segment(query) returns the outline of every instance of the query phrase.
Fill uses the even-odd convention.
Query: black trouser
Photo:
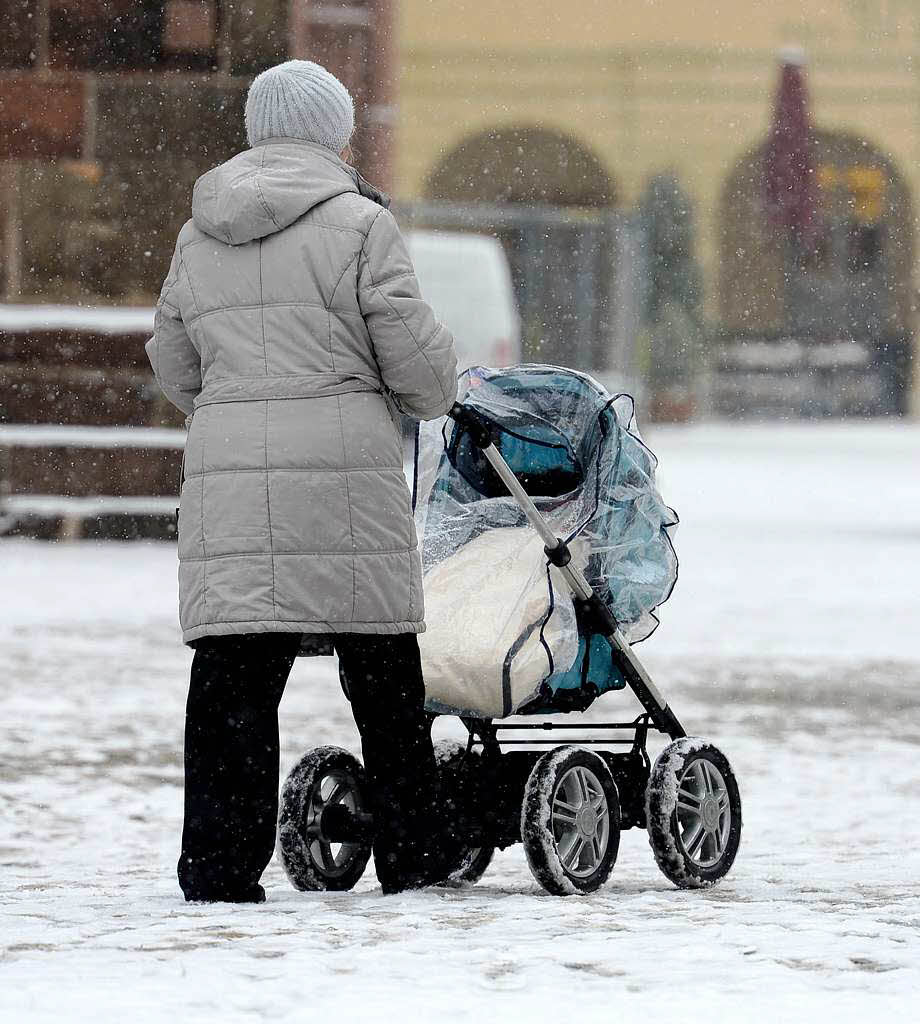
[[[178,874],[186,899],[238,899],[255,890],[275,846],[279,768],[278,707],[300,644],[300,634],[264,633],[202,638],[197,642],[188,695],[185,741],[185,817]],[[417,639],[414,634],[384,635],[340,634],[333,638],[362,742],[363,757],[379,828],[373,851],[379,880],[391,889],[425,871],[437,841],[432,834],[436,799],[436,773],[429,723],[423,711],[424,691]]]

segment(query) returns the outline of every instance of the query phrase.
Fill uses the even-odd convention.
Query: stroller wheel
[[[445,802],[446,814],[460,814],[462,807],[468,804],[471,794],[460,791],[465,788],[470,788],[471,781],[466,773],[478,771],[481,766],[481,758],[477,752],[467,752],[465,745],[451,740],[439,740],[434,743],[435,756],[445,788],[453,791]],[[486,871],[494,855],[495,849],[493,845],[467,846],[462,852],[459,865],[440,886],[457,888],[476,883]]]
[[[646,790],[646,812],[649,841],[660,869],[676,885],[682,888],[700,888],[713,885],[729,872],[739,847],[742,822],[740,792],[728,759],[713,745],[699,739],[686,737],[673,742],[662,751],[653,768]]]
[[[301,891],[350,890],[363,874],[371,853],[371,841],[336,842],[325,836],[320,828],[324,809],[337,806],[354,816],[366,814],[368,807],[364,770],[358,759],[344,749],[332,745],[313,749],[303,756],[286,778],[281,795],[278,844],[284,869],[293,886]]]
[[[620,831],[620,809],[616,785],[606,764],[597,754],[576,746],[562,746],[549,751],[538,760],[527,781],[521,815],[521,834],[531,872],[543,888],[555,895],[593,892],[603,885],[612,871],[618,851]]]

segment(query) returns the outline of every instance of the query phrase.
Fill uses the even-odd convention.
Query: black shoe
[[[451,835],[442,834],[438,838],[438,847],[426,855],[424,865],[409,870],[397,869],[390,872],[382,872],[378,866],[377,873],[384,895],[390,895],[409,890],[444,884],[462,864],[467,851],[467,844],[462,845]]]
[[[440,884],[445,882],[454,869],[453,865],[446,870],[439,865],[431,868],[414,871],[403,872],[381,881],[381,888],[384,895],[395,895],[406,891],[417,890]]]
[[[266,901],[265,889],[260,884],[255,884],[248,889],[238,893],[200,893],[190,892],[185,894],[186,902],[205,903],[213,903],[222,902],[239,904],[243,903],[260,904]]]

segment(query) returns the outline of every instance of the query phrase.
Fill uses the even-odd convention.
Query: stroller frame
[[[447,415],[466,430],[474,447],[478,447],[542,539],[548,561],[557,567],[573,593],[573,599],[583,618],[610,643],[616,665],[645,711],[630,722],[610,722],[582,725],[548,721],[528,723],[496,721],[492,719],[460,716],[469,736],[467,752],[478,747],[488,762],[502,756],[506,766],[516,765],[519,770],[504,771],[505,785],[493,786],[492,800],[505,810],[494,816],[486,835],[472,833],[469,840],[491,842],[501,847],[520,840],[520,795],[542,747],[553,748],[559,744],[558,734],[565,733],[565,740],[594,748],[607,764],[616,783],[619,797],[621,829],[646,826],[645,793],[651,767],[646,745],[650,727],[677,741],[687,734],[630,645],[606,604],[596,595],[581,570],[571,564],[571,553],[565,541],[557,537],[505,460],[495,442],[500,428],[476,409],[456,402]],[[629,752],[605,749],[612,747],[630,746]],[[507,751],[502,747],[524,747],[537,749]],[[597,733],[610,733],[602,738],[590,736]]]
[[[596,595],[582,571],[572,564],[570,546],[555,534],[505,460],[496,444],[502,428],[474,407],[455,403],[447,415],[465,430],[543,540],[546,557],[569,585],[580,621],[610,644],[613,663],[644,709],[634,720],[578,724],[555,721],[516,722],[458,715],[467,732],[467,744],[436,744],[442,777],[442,795],[454,838],[463,848],[463,857],[446,884],[474,883],[482,876],[496,850],[522,841],[531,872],[544,889],[556,895],[593,892],[606,881],[615,863],[621,829],[645,828],[659,869],[679,888],[712,886],[729,872],[739,847],[742,822],[740,791],[728,759],[713,743],[687,736],[679,720],[649,676],[607,605]],[[296,889],[351,889],[366,868],[376,827],[367,798],[363,767],[349,752],[337,747],[320,747],[308,752],[290,773],[283,788],[279,820],[279,845],[285,870]],[[670,739],[652,766],[646,745],[650,728]],[[428,713],[431,724],[440,716]]]
[[[686,733],[632,648],[606,604],[596,595],[582,572],[571,564],[571,553],[566,542],[556,536],[501,454],[495,443],[494,433],[498,428],[486,417],[473,408],[455,403],[448,415],[466,429],[473,444],[479,449],[518,503],[529,521],[544,541],[547,558],[557,568],[570,587],[580,609],[610,644],[619,667],[626,681],[644,708],[649,721],[654,727],[674,740],[684,737]],[[631,724],[617,727],[632,728]]]

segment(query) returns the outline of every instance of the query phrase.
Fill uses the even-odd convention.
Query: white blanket
[[[505,528],[485,532],[425,574],[426,632],[419,636],[427,699],[431,710],[471,714],[483,717],[503,717],[512,713],[536,693],[551,671],[569,669],[577,656],[578,642],[571,592],[555,567],[550,568],[552,588],[548,580],[546,558],[540,538],[531,528]]]

